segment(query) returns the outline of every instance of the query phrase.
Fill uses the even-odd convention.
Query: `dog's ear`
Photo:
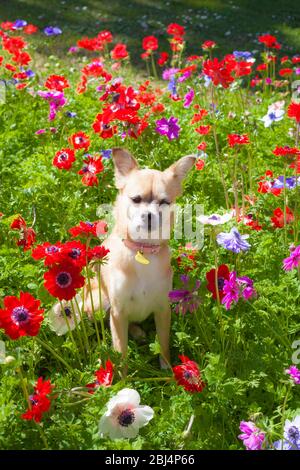
[[[127,150],[120,148],[115,148],[111,150],[115,168],[115,176],[116,188],[120,189],[124,187],[126,178],[132,171],[139,168],[138,164],[134,158]]]
[[[176,162],[171,165],[171,166],[164,171],[169,175],[172,175],[174,179],[175,178],[180,182],[185,178],[189,170],[193,167],[195,163],[197,158],[196,155],[188,155],[181,158]]]

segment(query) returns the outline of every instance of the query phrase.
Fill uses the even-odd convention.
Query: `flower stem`
[[[66,367],[69,372],[72,372],[72,368],[70,366],[55,350],[45,342],[38,337],[35,337],[35,340],[40,343],[41,347],[42,346],[46,349],[53,354],[54,357],[58,360]]]
[[[99,303],[100,315],[100,319],[102,335],[102,340],[105,345],[106,343],[105,332],[104,319],[103,317],[104,315],[102,303],[102,299],[101,282],[101,265],[99,262],[98,269],[98,279],[99,297]]]
[[[89,274],[88,257],[88,255],[86,255],[86,269],[88,285],[88,289],[91,301],[92,315],[95,327],[97,340],[99,348],[101,347],[101,343],[98,326],[95,312],[94,301],[91,286],[91,282]],[[86,253],[88,254],[89,245],[90,241],[90,238],[87,238],[86,249]]]
[[[84,345],[81,334],[81,330],[79,327],[79,325],[77,319],[76,311],[74,307],[73,300],[72,298],[71,303],[72,311],[74,319],[75,327],[77,334],[80,346],[81,351],[84,358],[85,360],[86,358],[86,352],[84,348]]]
[[[75,295],[74,301],[75,299],[75,303],[79,312],[83,334],[85,345],[87,352],[90,352],[90,347],[87,333],[84,321],[83,312],[82,312],[84,304],[84,288],[82,294],[82,299],[83,303],[82,306],[82,310],[79,306],[76,296]]]
[[[74,347],[75,352],[79,362],[79,366],[81,364],[81,360],[80,355],[78,351],[77,345],[72,331],[70,326],[69,321],[66,315],[64,307],[61,301],[60,302],[61,310],[65,321],[67,325],[69,336]]]

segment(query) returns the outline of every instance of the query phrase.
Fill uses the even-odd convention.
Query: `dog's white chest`
[[[132,254],[132,264],[135,274],[128,277],[123,271],[115,271],[113,278],[111,287],[114,292],[114,299],[116,299],[122,314],[126,315],[130,323],[134,321],[139,322],[144,320],[152,313],[159,312],[168,307],[168,293],[171,288],[172,277],[171,272],[167,273],[162,268],[158,258],[154,255],[146,255],[151,264],[144,265],[137,262]]]

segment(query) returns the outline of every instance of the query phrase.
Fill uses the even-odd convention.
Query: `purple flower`
[[[77,113],[76,112],[66,111],[65,115],[70,118],[73,118],[77,116]]]
[[[222,304],[224,304],[227,311],[228,310],[229,310],[233,302],[237,303],[239,299],[239,287],[236,280],[236,274],[235,272],[231,272],[229,278],[229,280],[224,279],[223,293],[225,294],[222,300]]]
[[[193,99],[194,99],[195,93],[193,89],[194,88],[190,88],[190,89],[186,95],[184,97],[184,105],[183,103],[184,108],[189,108],[192,103]]]
[[[170,141],[171,140],[178,138],[180,130],[180,126],[177,124],[179,119],[172,116],[168,119],[164,118],[161,119],[156,121],[156,132],[157,132],[161,135],[166,135]]]
[[[290,366],[288,370],[287,368],[285,372],[289,375],[290,375],[296,385],[300,385],[300,370],[295,366]]]
[[[221,232],[221,233],[217,235],[217,243],[222,246],[228,250],[232,251],[235,253],[239,253],[242,251],[248,251],[251,246],[248,242],[244,241],[250,236],[248,235],[241,235],[238,230],[234,227],[233,227],[229,233]]]
[[[171,78],[180,70],[177,68],[172,68],[164,70],[162,76],[163,80],[171,80]]]
[[[273,447],[277,450],[300,450],[300,417],[298,414],[293,421],[286,420],[284,428],[284,439],[275,442]]]
[[[260,430],[260,429],[256,427],[254,423],[250,421],[246,422],[242,421],[240,424],[240,430],[243,432],[237,437],[242,440],[247,450],[261,450],[265,437],[265,433]]]
[[[69,53],[74,54],[72,53],[77,53],[79,51],[79,47],[75,46],[71,46],[68,51]]]
[[[243,277],[238,277],[235,271],[231,272],[228,280],[225,279],[223,289],[224,296],[222,300],[222,304],[224,304],[227,311],[231,308],[232,303],[237,303],[240,298],[243,298],[244,300],[248,300],[256,295],[256,292],[253,286],[253,280],[245,276]]]
[[[108,159],[110,159],[112,155],[112,151],[111,149],[107,149],[105,150],[101,150],[100,152],[103,158]]]
[[[40,129],[35,132],[36,135],[40,135],[46,133],[46,129]]]
[[[54,36],[62,34],[62,30],[60,28],[51,26],[49,26],[44,29],[45,36]]]
[[[17,19],[13,24],[12,28],[15,30],[23,29],[27,24],[27,22],[25,20]]]
[[[189,78],[192,74],[192,72],[191,71],[187,71],[185,72],[178,78],[178,82],[180,83],[183,82]]]
[[[34,77],[35,76],[35,72],[34,72],[30,69],[29,69],[25,71],[27,77],[30,78]]]
[[[185,275],[181,275],[181,280],[183,284],[183,288],[174,290],[169,292],[168,296],[171,303],[178,303],[175,309],[176,313],[180,313],[184,315],[188,312],[193,313],[199,307],[200,299],[198,295],[198,291],[200,286],[200,281],[197,280],[193,289],[189,289],[188,286],[189,281],[189,277]]]
[[[176,84],[176,80],[174,76],[172,77],[171,78],[169,82],[168,87],[167,87],[170,92],[172,96],[177,96]]]
[[[51,121],[55,119],[58,110],[66,104],[67,102],[63,92],[55,91],[38,91],[38,95],[45,99],[45,100],[49,101],[49,105],[50,109],[48,119]]]
[[[298,247],[291,246],[290,249],[290,256],[284,259],[283,262],[283,266],[284,270],[288,271],[299,267],[300,263],[300,245],[296,246]]]
[[[299,183],[300,182],[295,180],[297,179],[294,177],[289,177],[285,179],[286,183],[286,188],[289,189],[294,189]],[[280,176],[273,182],[272,187],[275,188],[280,188],[278,189],[284,188],[284,176]]]
[[[247,61],[250,59],[252,59],[252,55],[251,52],[245,51],[233,51],[233,54],[236,59],[241,59]]]

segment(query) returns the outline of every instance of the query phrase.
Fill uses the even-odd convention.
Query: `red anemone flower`
[[[181,360],[182,364],[176,366],[172,368],[175,378],[178,384],[183,386],[186,390],[193,393],[200,392],[204,389],[205,385],[201,378],[201,373],[197,363],[189,359],[187,356],[179,355],[179,359]]]
[[[74,150],[69,148],[64,148],[56,153],[52,163],[55,166],[59,169],[63,169],[68,170],[72,167],[73,162],[76,160]]]
[[[79,175],[83,175],[82,179],[82,183],[87,186],[91,186],[98,185],[98,179],[96,175],[104,170],[104,167],[102,162],[102,158],[101,156],[97,158],[93,157],[89,155],[87,159],[84,160],[84,164],[82,168],[78,173]]]
[[[96,247],[89,249],[88,254],[88,256],[89,260],[93,260],[97,261],[101,260],[106,257],[110,250],[101,245],[97,246],[94,246]]]
[[[206,135],[210,132],[211,128],[211,125],[202,125],[195,129],[195,131],[201,135]]]
[[[37,423],[41,422],[43,414],[49,410],[51,405],[51,401],[48,396],[52,392],[53,386],[49,380],[44,381],[41,376],[37,381],[37,382],[34,388],[34,394],[29,397],[30,402],[30,406],[26,413],[22,414],[22,418],[26,420],[33,420],[37,422]]]
[[[158,49],[158,40],[156,37],[152,36],[146,36],[148,37],[144,37],[142,43],[142,48],[146,51],[153,51]]]
[[[185,33],[185,28],[182,26],[176,23],[172,23],[168,25],[167,29],[167,33],[173,36],[177,36],[180,37],[184,35]]]
[[[113,363],[109,360],[107,360],[104,368],[102,365],[95,373],[95,382],[85,385],[89,389],[89,393],[94,393],[94,389],[100,386],[109,387],[111,386],[113,379],[113,374],[114,368]]]
[[[69,229],[69,233],[74,237],[81,236],[85,237],[92,236],[97,236],[106,234],[107,229],[107,225],[105,221],[99,221],[93,222],[85,221],[87,222],[80,221],[79,225],[73,227]]]
[[[64,76],[60,75],[50,75],[47,79],[44,85],[47,88],[51,90],[63,91],[65,88],[69,88],[70,86],[69,82],[68,81]]]
[[[54,264],[56,261],[57,254],[61,252],[62,250],[62,244],[59,242],[52,244],[49,242],[45,242],[42,244],[38,245],[33,249],[31,254],[34,260],[35,259],[36,260],[45,259],[44,263],[46,267],[47,266]]]
[[[69,142],[73,147],[75,150],[79,149],[83,149],[87,150],[90,146],[90,139],[88,135],[81,131],[70,136],[69,141]]]
[[[27,227],[27,225],[24,219],[20,216],[19,216],[12,222],[11,227],[11,229],[18,230],[20,231],[20,237],[17,243],[18,246],[22,246],[24,251],[25,251],[29,250],[36,240],[36,235],[34,229],[30,227]]]
[[[279,43],[278,44],[277,39],[276,37],[269,34],[265,34],[260,36],[259,36],[258,40],[266,46],[266,47],[271,48],[280,49],[281,47]]]
[[[288,117],[293,118],[295,119],[298,124],[300,121],[300,103],[291,102],[291,103],[288,108]]]
[[[248,135],[246,134],[238,135],[240,134],[228,134],[227,139],[228,137],[228,142],[230,147],[233,147],[237,145],[249,144],[250,143]]]
[[[202,45],[203,46],[201,46],[203,50],[207,50],[212,49],[215,47],[216,47],[216,43],[214,41],[210,40],[206,40]]]
[[[221,84],[223,88],[228,88],[230,84],[234,81],[234,77],[232,75],[233,70],[236,64],[229,63],[224,60],[219,61],[216,57],[213,60],[209,59],[203,63],[203,73],[212,79],[212,83],[216,86]]]
[[[83,268],[86,264],[86,257],[87,255],[86,250],[86,246],[82,242],[78,241],[70,241],[62,245],[62,249],[53,256],[54,261],[59,263],[64,262],[70,262],[79,268]]]
[[[20,292],[20,298],[13,296],[8,296],[4,298],[4,309],[0,309],[0,328],[4,329],[6,334],[12,339],[15,340],[23,336],[35,336],[39,333],[40,326],[43,320],[43,314],[44,310],[39,308],[40,306],[40,301],[35,299],[31,294]]]
[[[70,262],[63,261],[60,265],[54,266],[48,271],[44,274],[44,280],[45,278],[44,286],[52,296],[56,297],[60,300],[71,300],[76,294],[76,289],[83,287],[85,281],[84,277],[80,273],[80,269]]]
[[[228,265],[221,265],[218,267],[217,276],[217,280],[219,295],[219,299],[222,300],[225,294],[223,290],[224,286],[225,280],[229,280],[230,271],[229,270],[227,266]],[[211,269],[210,271],[206,273],[207,285],[207,289],[212,293],[212,297],[217,300],[217,295],[216,284],[215,279],[216,269]]]
[[[159,57],[157,61],[157,63],[159,66],[163,66],[168,61],[169,55],[167,52],[160,52]]]
[[[115,60],[120,60],[128,58],[128,53],[126,44],[118,43],[110,53],[112,59]]]
[[[273,227],[279,228],[283,228],[285,224],[284,223],[284,213],[282,209],[280,208],[276,208],[273,212],[273,217],[271,217],[271,222],[272,220]],[[287,206],[286,209],[286,224],[292,223],[294,220],[294,215],[292,211]]]

